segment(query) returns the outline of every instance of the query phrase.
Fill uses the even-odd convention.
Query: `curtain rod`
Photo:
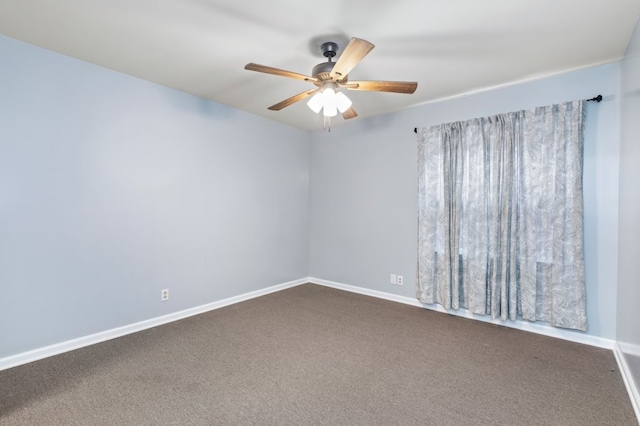
[[[589,101],[599,102],[598,103],[602,101],[603,99],[602,95],[598,95],[590,99],[585,100],[588,102]],[[417,128],[418,127],[414,128],[414,133],[417,133]]]

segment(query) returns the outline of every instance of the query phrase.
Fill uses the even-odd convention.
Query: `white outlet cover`
[[[399,275],[398,274],[396,281],[397,285],[403,285],[403,277]]]
[[[163,289],[165,290],[161,290],[161,301],[167,301],[169,298],[169,290],[167,289]]]

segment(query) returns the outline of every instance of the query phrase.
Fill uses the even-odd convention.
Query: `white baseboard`
[[[312,277],[308,277],[308,282],[360,294],[367,295],[387,300],[393,301],[462,317],[490,323],[544,335],[570,341],[608,349],[613,349],[615,342],[614,340],[586,334],[581,332],[557,328],[548,325],[532,323],[525,321],[505,322],[498,320],[494,320],[487,316],[473,314],[465,310],[455,311],[446,309],[439,305],[424,305],[415,298],[397,295],[341,283],[316,278]]]
[[[637,383],[635,381],[628,365],[624,354],[618,342],[614,346],[614,354],[619,367],[627,390],[638,421],[640,425],[640,390]]]
[[[311,283],[324,286],[356,293],[370,296],[418,307],[424,307],[416,298],[407,297],[384,292],[361,287],[326,280],[313,277],[308,277],[307,280]]]
[[[296,280],[196,307],[151,319],[82,337],[25,352],[0,359],[0,371],[48,357],[91,345],[199,314],[306,283],[312,283],[410,305],[486,322],[518,329],[585,344],[609,349],[613,349],[615,342],[612,340],[556,328],[546,325],[535,324],[524,321],[510,322],[504,322],[486,317],[472,314],[466,311],[449,311],[438,305],[424,305],[415,298],[397,295],[365,288],[311,277]]]
[[[640,345],[627,343],[621,341],[617,341],[617,344],[622,353],[627,354],[629,354],[633,356],[640,357]]]
[[[309,282],[306,278],[277,285],[214,302],[147,320],[89,335],[3,358],[0,358],[0,371],[52,356],[109,340],[196,315],[275,292],[300,285]]]

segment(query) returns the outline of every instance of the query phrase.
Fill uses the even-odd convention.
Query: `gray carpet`
[[[0,372],[0,425],[208,425],[219,424],[302,425],[311,424],[342,425],[637,425],[635,416],[611,350],[600,349],[310,284],[275,293],[170,324]]]

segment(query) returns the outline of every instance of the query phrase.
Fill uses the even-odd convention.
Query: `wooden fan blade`
[[[282,109],[306,98],[318,91],[318,89],[312,89],[298,94],[269,107],[268,110],[278,111]]]
[[[330,75],[333,80],[343,80],[347,75],[375,46],[368,41],[356,38],[352,38],[338,59],[331,72]]]
[[[342,115],[344,119],[350,119],[355,117],[358,115],[354,109],[352,108],[347,109]]]
[[[276,68],[253,63],[249,63],[243,67],[247,70],[255,71],[270,74],[286,77],[307,81],[315,82],[318,80],[313,77],[297,73]]]
[[[418,83],[416,82],[383,81],[350,81],[343,86],[350,90],[371,91],[385,92],[402,93],[410,94],[414,93],[417,88]]]

